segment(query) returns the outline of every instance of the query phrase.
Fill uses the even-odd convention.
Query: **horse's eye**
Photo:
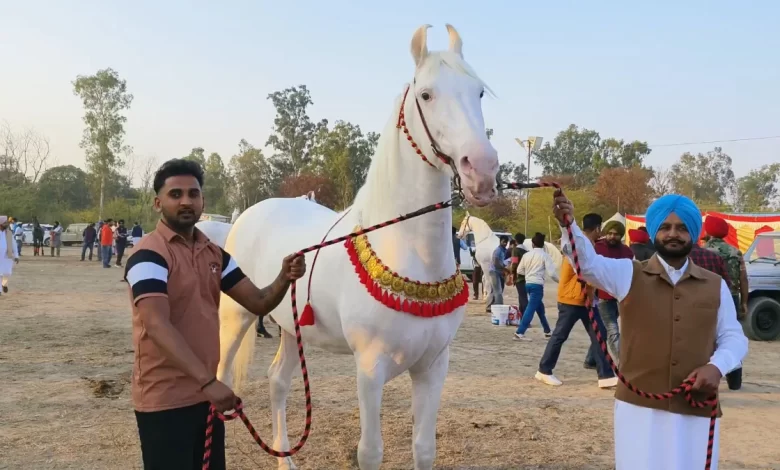
[[[431,99],[431,95],[427,92],[423,92],[421,95],[421,97],[424,101],[428,101]]]
[[[482,90],[480,94],[480,98],[483,98],[484,96],[484,90]]]

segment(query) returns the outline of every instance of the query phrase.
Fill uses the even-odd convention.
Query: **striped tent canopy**
[[[731,245],[737,248],[744,253],[750,246],[757,235],[764,232],[773,231],[780,231],[780,214],[730,214],[713,211],[704,211],[702,222],[710,215],[719,217],[725,220],[730,226],[728,235],[725,240]],[[626,215],[626,229],[636,229],[646,224],[644,215]],[[706,235],[702,232],[702,236]]]

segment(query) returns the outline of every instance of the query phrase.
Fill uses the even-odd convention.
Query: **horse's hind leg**
[[[413,430],[413,453],[415,470],[432,470],[436,454],[436,430],[437,418],[443,386],[447,375],[449,362],[449,347],[445,347],[432,363],[417,365],[409,369],[412,382]]]
[[[286,451],[291,448],[288,439],[286,410],[286,401],[290,390],[292,377],[296,369],[300,365],[296,340],[294,335],[281,329],[279,350],[268,370],[271,403],[273,438],[273,448],[280,451]],[[286,470],[296,469],[291,457],[278,459],[278,468]]]

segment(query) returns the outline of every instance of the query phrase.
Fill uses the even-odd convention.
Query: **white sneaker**
[[[558,386],[563,385],[561,381],[553,375],[548,375],[537,371],[535,375],[535,379],[540,381],[548,385],[554,386]]]
[[[522,334],[516,333],[514,333],[514,339],[516,340],[527,341],[531,341],[531,339]]]
[[[617,386],[618,382],[618,378],[616,377],[612,377],[614,378],[603,379],[599,379],[598,382],[598,386],[603,389],[613,388]]]

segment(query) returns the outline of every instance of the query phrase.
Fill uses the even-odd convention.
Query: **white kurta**
[[[703,469],[705,465],[709,426],[709,418],[678,414],[639,406],[616,400],[614,414],[615,459],[617,470],[676,470]],[[633,261],[629,259],[612,259],[597,255],[591,243],[574,223],[572,227],[582,275],[588,283],[607,292],[620,302],[629,294],[633,276]],[[724,376],[739,366],[748,349],[748,341],[736,316],[735,306],[725,281],[721,281],[720,306],[717,314],[716,349],[709,362],[716,366]],[[659,257],[659,261],[666,270],[671,281],[676,284],[682,276],[689,261],[680,269],[676,270]],[[718,466],[719,444],[719,420],[716,420],[712,465],[711,469],[716,470]],[[566,229],[562,228],[562,239],[563,251],[571,263],[571,247]]]
[[[12,247],[11,248],[14,254],[14,258],[8,258],[7,248],[6,233],[5,231],[0,231],[0,276],[11,276],[15,257],[18,257],[18,252],[16,243],[11,243]]]

